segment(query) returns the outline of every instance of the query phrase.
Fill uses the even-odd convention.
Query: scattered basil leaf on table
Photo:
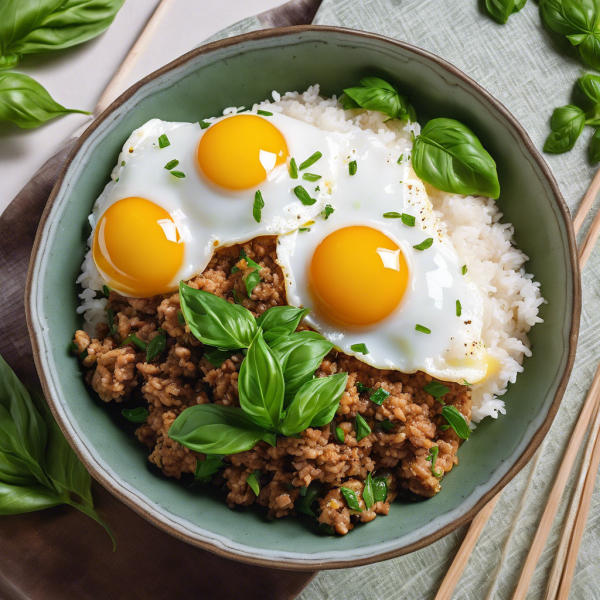
[[[591,141],[589,151],[589,159],[591,163],[595,163],[600,162],[600,129],[597,129],[594,134]]]
[[[263,338],[268,344],[272,344],[281,338],[286,337],[295,332],[301,320],[310,312],[309,309],[302,309],[289,306],[277,306],[269,309],[261,314],[257,320],[257,324],[263,331]]]
[[[520,11],[526,4],[527,0],[486,0],[485,4],[488,14],[501,25],[507,23],[508,19],[511,15]]]
[[[585,95],[590,100],[595,104],[600,104],[600,76],[590,74],[586,74],[578,79],[578,86]]]
[[[576,106],[572,105],[568,105],[554,110],[551,120],[551,126],[552,132],[547,139],[543,148],[545,152],[558,154],[571,150],[583,130],[586,118],[583,110]]]
[[[9,72],[10,73],[0,73],[0,122],[12,122],[24,129],[29,129],[37,127],[56,117],[70,113],[91,114],[85,111],[66,108],[54,101],[45,88],[27,75]]]
[[[197,460],[194,475],[194,482],[205,483],[209,482],[214,474],[215,474],[222,468],[226,467],[227,463],[223,462],[224,455],[218,454],[206,454],[204,461]]]
[[[343,487],[339,487],[340,491],[349,508],[350,509],[358,512],[362,512],[358,499],[355,492],[349,488]]]
[[[428,122],[414,142],[412,158],[414,170],[420,179],[445,192],[467,195],[480,195],[497,199],[500,193],[500,189],[495,162],[472,131],[468,127],[456,120],[439,117]]]
[[[373,480],[370,472],[369,472],[365,481],[362,497],[368,511],[374,503]]]
[[[149,414],[148,410],[142,407],[137,407],[132,409],[122,409],[121,414],[129,421],[135,423],[145,423]]]
[[[441,413],[448,423],[460,438],[465,439],[469,438],[471,431],[465,417],[453,406],[444,406]]]

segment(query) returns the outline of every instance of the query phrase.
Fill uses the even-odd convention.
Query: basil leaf
[[[263,330],[263,338],[267,344],[272,344],[282,338],[294,333],[300,322],[310,311],[309,309],[302,309],[289,306],[277,306],[268,309],[257,318],[257,325]]]
[[[253,271],[246,273],[244,281],[248,297],[250,297],[253,290],[261,281],[259,272],[262,267],[257,263],[249,258],[245,251],[242,249],[240,253],[240,260],[245,259],[248,266],[254,269]]]
[[[168,434],[171,439],[192,450],[206,454],[220,454],[227,455],[241,452],[252,449],[264,436],[266,432],[255,424],[242,409],[214,404],[193,405],[183,411],[175,420],[169,430]]]
[[[37,127],[56,117],[71,113],[91,114],[85,111],[66,108],[54,101],[45,88],[34,80],[26,75],[11,72],[0,74],[0,123],[9,121],[24,129],[29,129]],[[0,14],[0,24],[2,19]]]
[[[449,425],[455,431],[459,438],[465,439],[465,440],[469,438],[471,431],[464,416],[453,406],[444,406],[442,409],[442,415],[447,421]]]
[[[287,338],[281,338],[271,347],[282,368],[285,385],[284,407],[288,406],[302,386],[308,381],[312,379],[316,370],[320,365],[323,359],[333,348],[333,344],[316,332],[308,331],[291,333]]]
[[[232,304],[221,298],[203,290],[196,290],[181,282],[179,287],[181,307],[187,323],[193,335],[205,344],[224,349],[235,350],[249,347],[257,331],[256,321],[248,310],[240,306]]]
[[[437,445],[430,448],[428,457],[425,457],[427,461],[431,462],[431,470],[432,474],[436,477],[441,477],[444,475],[444,471],[438,472],[435,471],[435,466],[436,462],[439,452],[439,448]]]
[[[388,419],[386,419],[380,423],[381,427],[384,431],[389,431],[395,427],[395,423],[392,422]]]
[[[596,70],[600,70],[600,32],[596,29],[594,32],[586,36],[581,43],[573,45],[579,45],[579,51],[581,56],[585,62]],[[570,40],[573,44],[573,40],[569,37]]]
[[[148,344],[146,348],[146,362],[150,362],[157,356],[166,350],[167,336],[164,334],[159,334],[152,339]]]
[[[594,0],[540,0],[540,13],[543,21],[549,28],[558,33],[568,36],[579,35],[593,32],[597,24],[597,10]]]
[[[486,0],[485,5],[486,5],[486,9],[489,15],[500,24],[505,24],[508,20],[509,16],[521,10],[525,5],[527,0]]]
[[[13,485],[20,486],[36,485],[39,483],[32,474],[26,462],[19,457],[8,453],[0,452],[0,481]]]
[[[339,405],[339,400],[344,391],[348,375],[347,373],[340,373],[326,377],[313,379],[304,383],[287,409],[285,418],[278,429],[285,435],[289,436],[303,431],[309,427],[321,427],[331,422]]]
[[[284,394],[284,378],[280,364],[275,355],[263,339],[261,330],[259,329],[247,352],[246,356],[241,365],[238,381],[238,386],[240,405],[247,415],[259,426],[272,430],[278,426],[283,408]]]
[[[377,477],[373,479],[373,488],[374,502],[385,502],[387,498],[388,489],[387,482],[387,478],[383,477]]]
[[[495,162],[472,131],[467,126],[453,119],[439,118],[429,121],[415,141],[412,156],[413,167],[418,177],[442,191],[466,195],[481,195],[497,199],[500,193],[500,189]]]
[[[345,435],[344,430],[340,427],[336,427],[334,431],[335,436],[339,442],[343,444],[345,441]]]
[[[227,466],[227,463],[223,462],[224,455],[218,454],[211,455],[207,454],[204,461],[197,460],[194,476],[194,482],[206,483],[210,481],[213,475],[218,472],[218,470]]]
[[[4,0],[0,5],[0,54],[6,57],[14,54],[23,55],[67,48],[94,38],[108,28],[125,0],[40,0],[34,1]]]
[[[595,163],[600,162],[600,129],[597,129],[594,134],[591,140],[589,151],[589,159],[591,163]]]
[[[236,353],[236,351],[228,350],[222,350],[216,349],[207,352],[208,347],[205,347],[205,351],[204,355],[207,360],[215,367],[221,367],[222,364]]]
[[[350,509],[358,512],[362,512],[358,499],[355,492],[349,488],[343,487],[339,487],[340,491],[346,502],[349,508]]]
[[[55,506],[64,503],[64,499],[54,490],[36,482],[28,485],[13,485],[0,481],[0,515],[13,515],[41,510]]]
[[[296,510],[310,516],[316,516],[312,509],[312,505],[319,495],[322,489],[322,483],[317,480],[311,482],[306,490],[304,495],[302,495],[296,500],[295,505]]]
[[[554,110],[551,120],[551,126],[552,132],[547,139],[543,148],[545,152],[558,154],[563,153],[572,149],[576,141],[582,132],[585,124],[585,114],[583,110],[576,106],[572,105],[568,105]]]
[[[257,497],[260,492],[259,480],[263,473],[258,469],[254,471],[247,477],[246,482],[253,491]]]
[[[361,108],[374,111],[382,112],[392,118],[397,118],[401,120],[416,121],[416,114],[414,108],[410,103],[408,97],[400,95],[396,88],[387,82],[377,77],[368,77],[360,80],[361,87],[355,87],[343,89],[345,96],[351,100],[343,99],[344,109]]]
[[[143,407],[137,407],[132,409],[122,409],[121,414],[129,421],[133,423],[145,423],[149,414],[148,410]]]
[[[432,381],[423,387],[423,391],[431,395],[437,399],[447,394],[451,390],[446,386],[436,381]]]
[[[390,392],[389,392],[382,388],[378,388],[370,397],[371,401],[378,405],[382,405],[385,400],[390,396]]]
[[[595,105],[600,103],[600,76],[590,74],[586,74],[578,79],[578,85],[581,90]]]
[[[371,429],[368,424],[363,417],[359,414],[357,414],[355,419],[356,437],[357,442],[361,440],[365,437],[371,434]]]
[[[370,472],[368,472],[367,478],[366,478],[362,495],[363,500],[368,511],[375,502],[374,500],[373,483],[372,477]]]

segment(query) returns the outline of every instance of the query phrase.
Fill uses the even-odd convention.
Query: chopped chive
[[[118,177],[115,181],[115,182],[119,182],[120,177],[119,179]]]
[[[390,396],[390,393],[383,389],[384,388],[380,388],[374,392],[370,397],[371,401],[378,405],[382,405],[385,400]]]
[[[336,427],[335,431],[335,435],[338,441],[343,444],[345,441],[345,434],[342,428],[340,427]]]
[[[184,172],[171,170],[171,171],[168,172],[173,176],[177,178],[185,178],[185,174],[183,173]]]
[[[431,330],[430,329],[419,324],[418,324],[415,326],[415,330],[425,334],[430,334],[431,332]]]
[[[335,212],[335,209],[329,204],[327,204],[322,212],[320,213],[322,217],[326,220],[330,217],[329,216]]]
[[[304,173],[302,178],[307,181],[314,182],[318,181],[321,177],[320,175],[309,173]]]
[[[301,171],[307,168],[312,165],[316,162],[322,157],[322,153],[318,151],[317,151],[307,159],[303,162],[300,164],[299,169]]]
[[[121,414],[129,421],[135,423],[145,423],[149,414],[148,410],[142,407],[138,407],[131,409],[122,409]]]
[[[402,219],[403,224],[404,224],[410,227],[414,227],[416,222],[416,218],[414,216],[404,213],[403,213],[401,217]]]
[[[413,248],[422,251],[431,247],[433,243],[433,238],[428,238],[424,240],[424,241],[417,245],[413,246]]]
[[[370,388],[359,382],[356,382],[355,385],[357,389],[358,392],[361,393],[370,392],[372,388]]]
[[[296,162],[294,158],[291,158],[289,168],[289,173],[291,178],[294,179],[298,179],[298,170]]]
[[[120,347],[124,346],[128,344],[133,343],[139,348],[143,351],[146,351],[147,347],[146,343],[139,339],[135,333],[133,333],[120,344]]]
[[[431,462],[431,470],[432,474],[436,477],[442,477],[444,473],[443,471],[439,472],[435,472],[435,466],[439,451],[439,447],[437,445],[429,448],[429,455],[426,460]]]
[[[311,229],[308,227],[302,227],[298,230],[301,232],[310,232]]]
[[[356,174],[357,170],[357,163],[354,159],[354,161],[349,162],[349,174],[352,176]]]
[[[123,168],[126,164],[126,162],[124,159],[121,163],[121,165]]]
[[[466,386],[471,386],[472,384],[463,379],[463,384]]]
[[[301,486],[299,489],[299,495],[303,497],[307,495],[306,494],[308,490],[307,486]]]
[[[363,500],[368,511],[374,503],[373,482],[371,472],[368,472],[367,478],[365,480],[364,488],[362,494]]]
[[[401,154],[397,161],[397,164],[401,164],[403,160],[404,155],[402,154]]]
[[[265,116],[273,116],[273,113],[266,111],[258,109],[257,112],[258,115]]]
[[[394,428],[395,424],[388,419],[385,419],[385,420],[381,422],[381,428],[386,431],[388,431]]]
[[[262,213],[262,209],[265,205],[264,200],[260,191],[261,190],[257,190],[255,194],[252,213],[254,218],[257,223],[261,223]]]
[[[316,200],[310,196],[306,190],[303,186],[296,186],[294,189],[294,193],[304,206],[310,206],[315,204]]]
[[[182,311],[180,310],[178,311],[177,312],[177,316],[178,322],[179,324],[184,326],[186,325],[186,321]]]
[[[456,303],[456,316],[459,317],[461,316],[462,312],[462,308],[460,300],[457,300]]]
[[[202,120],[198,122],[202,130],[206,129],[207,128],[212,124],[206,121]]]
[[[343,487],[339,488],[343,496],[349,509],[359,512],[362,512],[358,499],[355,492],[349,488]]]
[[[261,470],[257,469],[247,477],[246,482],[254,492],[257,497],[260,492],[259,480],[262,475]]]
[[[364,343],[358,343],[360,344],[355,344],[351,345],[350,349],[355,352],[358,352],[364,354],[369,354],[367,347]]]
[[[468,270],[467,265],[463,265],[462,268],[462,274],[464,275],[466,274]]]
[[[423,387],[423,391],[431,395],[435,398],[438,399],[448,393],[450,390],[449,388],[438,382],[432,381]]]
[[[110,294],[110,289],[107,285],[103,285],[102,289],[104,296],[108,298]]]
[[[166,350],[167,336],[163,333],[156,336],[148,343],[146,351],[146,363],[151,362],[155,357],[159,355]]]
[[[358,413],[355,420],[356,432],[356,441],[359,441],[370,434],[371,434],[371,429],[368,424],[363,417]]]
[[[387,212],[383,214],[384,219],[385,218],[402,218],[402,214],[398,212]]]
[[[165,134],[162,134],[158,139],[159,146],[161,149],[169,146],[170,142],[168,138]]]
[[[106,311],[111,336],[115,336],[118,330],[118,329],[114,322],[114,309],[112,308],[107,308]]]
[[[166,164],[164,168],[170,171],[172,169],[178,165],[179,163],[180,162],[176,159],[173,159]]]

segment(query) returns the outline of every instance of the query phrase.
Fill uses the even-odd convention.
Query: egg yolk
[[[150,201],[135,197],[130,197],[116,202],[105,211],[97,225],[93,242],[93,258],[97,267],[106,279],[109,286],[127,294],[138,297],[146,297],[170,291],[174,287],[173,282],[183,261],[184,244],[180,243],[175,226],[168,212]]]
[[[317,306],[322,311],[332,320],[349,326],[362,326],[371,325],[384,319],[394,311],[403,298],[408,282],[408,267],[404,256],[398,245],[382,232],[366,226],[351,226],[336,231],[327,236],[318,246],[311,261],[309,275],[309,284]]]
[[[279,130],[264,118],[253,115],[237,115],[225,119],[211,126],[203,135],[198,146],[197,157],[200,169],[213,183],[228,189],[237,190],[255,187],[264,181],[267,175],[273,168],[286,162],[288,155],[288,151],[285,139]]]

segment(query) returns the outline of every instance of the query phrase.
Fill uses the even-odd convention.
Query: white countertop
[[[25,57],[15,70],[27,74],[41,83],[56,101],[66,107],[92,111],[102,93],[161,0],[126,0],[111,27],[98,38],[66,50]],[[147,48],[132,70],[119,93],[146,75],[183,54],[224,28],[238,21],[285,3],[285,0],[176,0],[162,22],[160,32]],[[23,130],[12,124],[0,124],[0,214],[43,164],[75,130],[91,118],[80,114],[71,114],[53,120],[37,129]]]

